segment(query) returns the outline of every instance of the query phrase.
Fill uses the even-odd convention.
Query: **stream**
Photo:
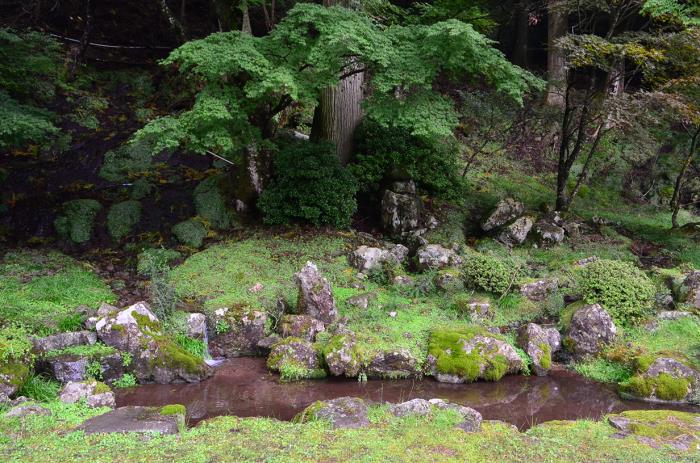
[[[422,380],[373,380],[363,383],[351,379],[333,378],[280,384],[278,375],[267,371],[264,358],[241,357],[227,360],[217,367],[213,377],[196,384],[143,385],[117,392],[117,406],[135,405],[156,406],[178,403],[187,406],[189,423],[193,425],[204,419],[222,415],[233,415],[243,417],[270,417],[289,421],[299,412],[315,401],[347,396],[360,397],[370,401],[396,403],[416,398],[440,398],[474,408],[486,419],[507,421],[522,430],[549,420],[598,419],[606,414],[635,409],[669,409],[698,412],[698,407],[660,404],[621,400],[612,386],[592,381],[566,369],[553,369],[547,377],[514,375],[505,377],[496,383],[480,382],[469,384],[444,384],[427,377]]]

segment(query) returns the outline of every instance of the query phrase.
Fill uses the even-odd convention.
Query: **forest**
[[[700,0],[200,0],[0,0],[0,462],[77,462],[700,462]]]

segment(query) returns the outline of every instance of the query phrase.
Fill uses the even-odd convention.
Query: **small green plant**
[[[218,335],[222,335],[230,332],[231,330],[231,326],[227,321],[222,319],[223,320],[218,320],[215,325],[215,333]]]
[[[194,356],[203,359],[205,354],[206,347],[203,341],[191,338],[181,333],[174,334],[174,340],[180,347]]]
[[[515,277],[514,271],[510,269],[508,265],[494,256],[486,254],[476,253],[472,253],[466,257],[465,261],[462,267],[463,277],[467,286],[475,289],[479,289],[496,294],[504,294],[509,290]]]
[[[113,382],[113,385],[118,388],[126,388],[135,387],[138,383],[136,378],[133,374],[129,373],[125,373],[118,379]]]
[[[58,382],[43,374],[39,374],[31,373],[27,380],[19,390],[17,394],[19,396],[24,396],[37,401],[47,402],[57,399],[60,388],[60,384]]]
[[[131,365],[133,361],[133,357],[131,353],[127,352],[122,352],[121,355],[122,361],[122,365],[126,368],[127,368]]]
[[[83,326],[83,316],[78,313],[72,313],[60,319],[58,323],[58,330],[62,332],[79,331]]]
[[[171,270],[170,263],[175,260],[181,257],[181,253],[174,250],[163,248],[155,248],[142,251],[137,258],[137,272],[141,275],[149,276]]]
[[[87,364],[85,372],[86,376],[93,379],[100,381],[103,379],[103,371],[102,366],[99,361],[92,361]]]

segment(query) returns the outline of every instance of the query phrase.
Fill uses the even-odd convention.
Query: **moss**
[[[211,227],[218,229],[225,229],[229,227],[232,220],[232,213],[227,209],[224,196],[221,192],[220,186],[223,176],[214,176],[204,180],[198,184],[194,191],[194,203],[198,216],[205,220]]]
[[[538,345],[541,352],[539,356],[538,361],[541,367],[547,370],[551,368],[551,346],[547,343],[542,343]]]
[[[95,388],[94,392],[95,394],[99,394],[111,392],[111,388],[106,384],[105,383],[100,381],[96,381],[95,384]]]
[[[685,398],[688,393],[690,383],[688,379],[684,378],[676,378],[670,375],[664,373],[660,373],[656,381],[655,395],[661,400],[674,401],[679,401]]]
[[[430,339],[428,351],[436,360],[435,367],[439,373],[456,375],[468,381],[475,381],[483,373],[484,379],[496,381],[506,373],[508,367],[506,359],[499,355],[487,358],[478,346],[468,353],[463,350],[464,343],[479,335],[503,339],[501,336],[493,334],[480,327],[473,326],[460,331],[448,330],[432,330]]]
[[[43,355],[43,358],[50,359],[66,356],[77,357],[84,357],[93,360],[102,358],[116,353],[118,351],[115,348],[99,343],[92,345],[85,345],[73,346],[62,349],[50,351]],[[120,324],[119,326],[123,328]]]
[[[567,330],[569,329],[574,314],[577,310],[585,306],[585,302],[581,301],[576,302],[568,305],[561,311],[560,316],[559,324],[562,330]]]
[[[0,374],[4,375],[9,378],[9,384],[17,388],[21,388],[29,377],[30,369],[28,366],[22,363],[14,362],[8,362],[10,363],[0,364]]]
[[[163,406],[160,410],[159,413],[164,416],[181,415],[186,415],[186,406],[179,404],[171,404]]]
[[[562,343],[567,351],[572,352],[574,352],[576,347],[576,343],[575,342],[571,337],[567,336],[563,339]]]
[[[632,395],[638,397],[646,398],[651,396],[654,391],[654,387],[653,380],[644,377],[640,375],[636,375],[625,382],[620,384],[620,389],[621,391]]]
[[[508,362],[505,356],[501,355],[497,355],[488,360],[488,364],[485,370],[483,375],[485,380],[492,381],[498,381],[507,373],[508,369]]]
[[[151,319],[148,315],[141,314],[135,311],[132,311],[132,316],[136,321],[139,327],[143,330],[144,328],[153,333],[159,333],[162,327],[160,323]]]
[[[306,379],[319,379],[324,378],[328,375],[325,370],[321,368],[310,369],[294,361],[287,360],[278,365],[279,367],[280,378],[283,382],[303,380]]]
[[[165,367],[171,369],[181,369],[191,374],[198,375],[204,372],[204,365],[201,359],[180,348],[177,344],[170,340],[165,338],[158,339],[160,355],[155,361],[156,365]]]

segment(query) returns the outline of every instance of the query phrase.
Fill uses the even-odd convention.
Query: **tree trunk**
[[[353,141],[354,133],[362,118],[361,104],[363,96],[364,72],[358,72],[341,80],[337,86],[324,89],[319,97],[319,103],[315,109],[311,134],[311,140],[327,140],[335,143],[338,156],[341,163],[346,164],[351,158],[353,150]],[[349,2],[334,0],[324,0],[324,6],[342,5],[347,7]],[[349,64],[350,71],[359,64]]]
[[[566,12],[563,9],[563,4],[562,0],[548,0],[548,46],[547,69],[548,83],[547,104],[560,107],[564,106],[564,90],[566,83],[566,77],[565,57],[563,51],[556,45],[556,41],[566,34],[568,26],[568,20]]]
[[[77,67],[85,61],[85,55],[88,48],[94,22],[94,16],[95,4],[94,0],[87,0],[86,5],[86,10],[85,27],[82,35],[74,58],[71,64],[69,75],[69,80],[73,80],[75,78],[77,71]]]
[[[177,19],[168,5],[166,0],[158,0],[158,4],[161,12],[164,16],[177,36],[181,43],[183,43],[187,40],[185,32],[181,22]]]
[[[700,127],[699,125],[692,136],[688,154],[678,175],[675,182],[674,189],[671,201],[672,213],[672,228],[679,228],[678,219],[678,214],[680,210],[680,198],[685,176],[691,164],[697,148],[698,137],[700,136]]]
[[[248,34],[252,35],[252,30],[249,13],[249,8],[246,0],[241,5],[242,14],[243,14],[242,18],[242,22],[241,31]]]
[[[528,42],[529,12],[528,3],[526,0],[522,0],[516,4],[515,21],[516,32],[515,41],[513,47],[513,54],[512,59],[513,63],[521,67],[526,67],[528,60]]]

